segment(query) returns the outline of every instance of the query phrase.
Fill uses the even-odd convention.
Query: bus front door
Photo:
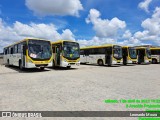
[[[22,45],[22,50],[21,57],[21,61],[22,67],[25,67],[26,54],[26,48],[27,50],[26,45]]]
[[[128,52],[127,48],[123,48],[122,50],[123,54],[123,65],[127,65],[127,60]]]
[[[141,49],[139,50],[138,51],[138,63],[140,64],[144,62],[145,52],[145,50]]]
[[[60,59],[61,47],[62,46],[58,45],[56,47],[56,55],[55,53],[56,57],[55,55],[56,62],[56,65],[60,65]]]
[[[112,53],[110,49],[107,49],[106,52],[105,57],[105,61],[108,66],[111,66],[112,64]]]

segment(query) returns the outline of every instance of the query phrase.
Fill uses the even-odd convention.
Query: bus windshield
[[[49,41],[37,40],[29,40],[28,43],[28,54],[32,59],[37,60],[49,60],[50,59],[52,55],[51,48],[51,43]]]
[[[149,59],[151,58],[151,52],[149,48],[146,49],[146,54]]]
[[[80,52],[79,48],[79,44],[75,42],[71,42],[65,41],[63,43],[63,56],[68,59],[76,59],[80,57],[80,53],[79,50]]]
[[[133,47],[129,47],[129,55],[131,59],[136,59],[137,57],[136,49]]]
[[[119,46],[113,46],[113,54],[114,58],[119,59],[123,58],[122,57],[122,48]]]

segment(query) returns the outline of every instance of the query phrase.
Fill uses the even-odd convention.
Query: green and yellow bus
[[[70,68],[72,66],[79,66],[80,64],[80,50],[79,43],[76,42],[71,40],[59,40],[55,42],[52,42],[53,56],[53,67],[57,66],[61,67],[65,67]]]
[[[52,52],[51,42],[47,40],[34,38],[27,38],[23,40],[8,46],[4,48],[4,63],[5,65],[9,65],[20,66],[18,67],[22,70],[24,68],[37,68],[37,67],[43,70],[46,67],[51,67],[52,65],[52,61],[53,57]]]
[[[117,45],[108,44],[108,45],[95,46],[85,47],[84,47],[80,49],[80,53],[81,63],[90,64],[106,65],[111,66],[113,64],[122,64],[122,47]]]
[[[122,47],[123,59],[123,64],[125,65],[130,64],[134,63],[132,64],[137,63],[137,55],[136,48],[134,47],[124,46]]]

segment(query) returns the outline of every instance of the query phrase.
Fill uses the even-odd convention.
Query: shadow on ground
[[[21,70],[20,71],[19,67],[13,66],[4,66],[10,69],[14,70],[20,73],[29,73],[33,72],[31,73],[36,72],[46,72],[51,70],[46,69],[42,70],[38,68],[29,68]]]
[[[105,65],[100,66],[96,64],[82,64],[81,62],[81,66],[82,65],[94,66],[103,67],[121,67],[119,66],[121,65],[117,64],[111,66]]]
[[[59,71],[66,70],[76,70],[80,68],[73,68],[61,67],[56,67],[54,68],[49,68],[47,69]]]

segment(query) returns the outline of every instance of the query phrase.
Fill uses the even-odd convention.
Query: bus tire
[[[102,66],[103,64],[104,66],[103,62],[104,61],[100,59],[99,61],[98,59],[98,65]]]
[[[24,69],[22,65],[22,63],[20,59],[19,62],[19,69],[22,70]]]
[[[70,69],[71,67],[72,66],[67,66],[67,69]]]
[[[152,64],[157,64],[157,60],[156,59],[152,59]]]
[[[111,67],[111,64],[108,64],[108,67]]]
[[[126,61],[125,63],[124,61],[123,65],[127,65]]]
[[[7,61],[7,66],[10,66],[9,59]]]
[[[55,68],[55,63],[53,59],[52,68]]]

